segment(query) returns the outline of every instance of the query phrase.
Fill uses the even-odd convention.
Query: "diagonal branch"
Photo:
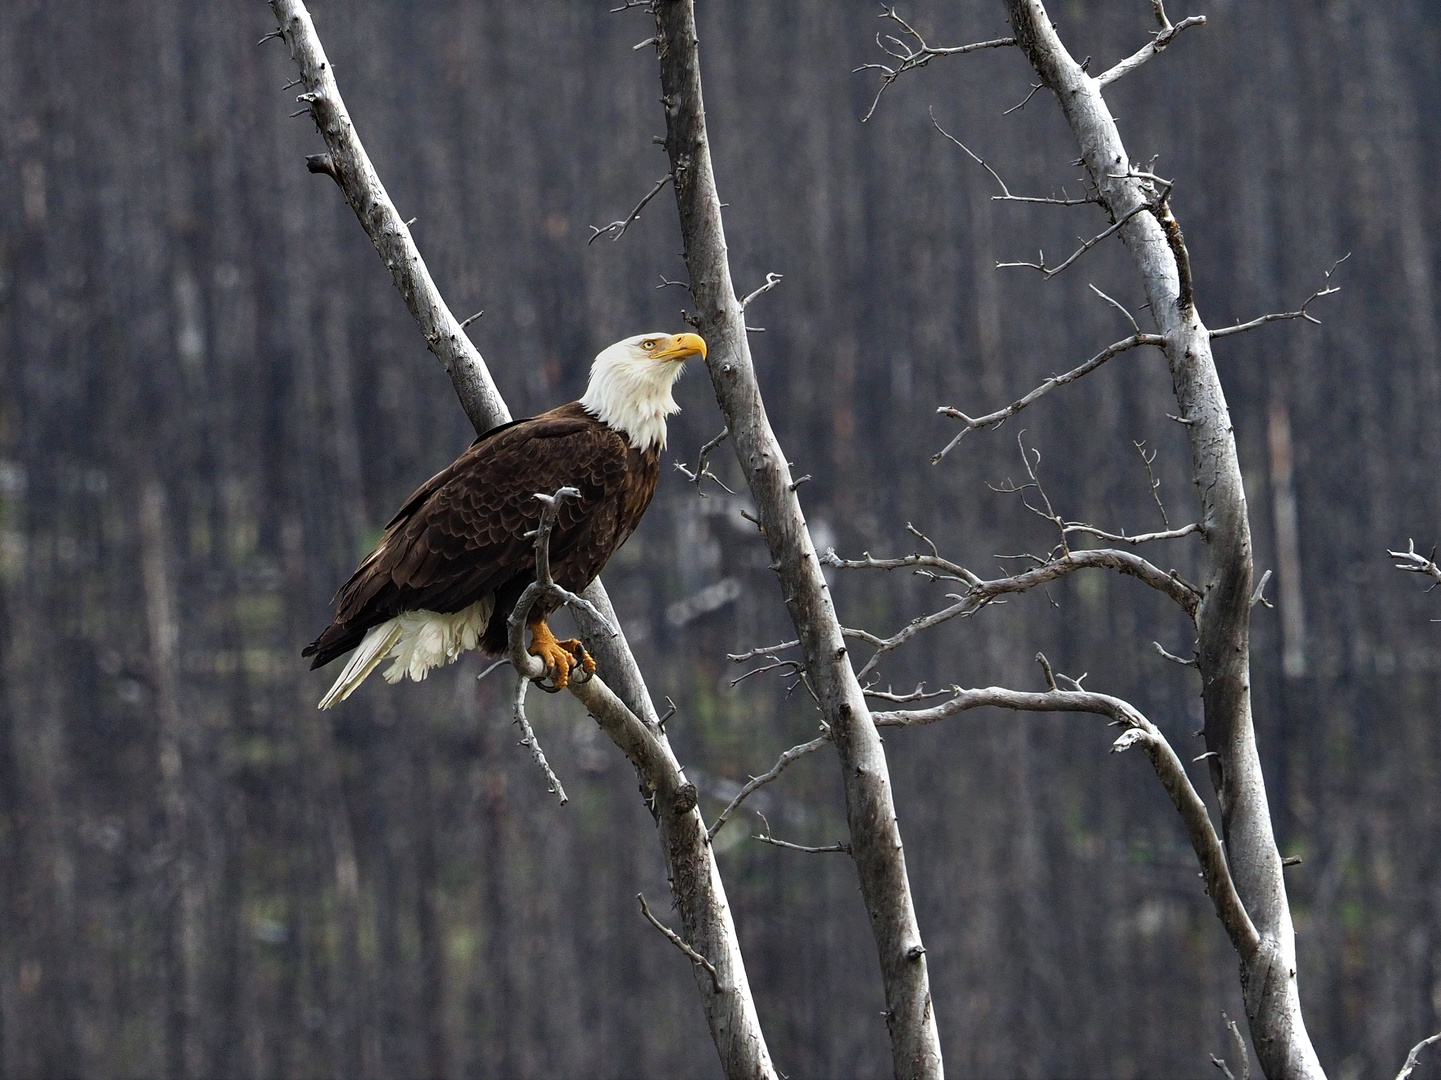
[[[1125,729],[1112,748],[1118,753],[1140,745],[1177,809],[1202,868],[1206,890],[1234,946],[1243,957],[1251,957],[1260,944],[1260,936],[1240,900],[1228,867],[1225,853],[1202,799],[1191,783],[1184,766],[1160,730],[1127,702],[1109,695],[1080,690],[1053,689],[1037,693],[992,687],[957,691],[950,700],[927,709],[872,713],[879,727],[907,727],[929,724],[984,705],[1032,712],[1081,712],[1106,716]]]
[[[614,611],[599,579],[585,590],[600,618],[593,618],[583,606],[576,612],[587,645],[616,690],[598,678],[570,684],[571,691],[636,768],[656,821],[673,895],[690,939],[711,956],[720,976],[720,991],[709,981],[696,982],[725,1076],[733,1080],[772,1080],[776,1075],[758,1019],[725,892],[697,805],[696,788],[686,778],[661,729],[647,687],[623,634],[614,633]],[[308,105],[327,147],[321,171],[333,177],[377,249],[431,349],[444,364],[466,413],[479,434],[511,419],[481,357],[446,306],[368,158],[343,103],[333,73],[303,0],[268,0],[311,100]]]
[[[613,222],[603,227],[589,226],[593,233],[587,241],[587,246],[606,233],[611,233],[612,242],[619,241],[631,224],[637,220],[645,206],[674,178],[667,172],[639,202],[627,217]]]
[[[1213,340],[1250,331],[1272,322],[1300,319],[1320,326],[1320,320],[1311,315],[1308,310],[1312,302],[1340,291],[1339,286],[1331,285],[1330,280],[1337,268],[1350,257],[1349,253],[1333,264],[1323,277],[1322,287],[1311,294],[1297,310],[1289,312],[1269,313],[1246,322],[1210,331],[1210,336]]]
[[[996,170],[976,154],[964,143],[941,126],[935,116],[934,108],[930,108],[930,114],[933,125],[939,133],[958,147],[985,170],[997,183],[1001,189],[1002,195],[992,196],[992,201],[1003,201],[1062,206],[1087,205],[1098,201],[1094,196],[1087,196],[1079,199],[1047,197],[1017,196],[1012,194],[1002,178]]]
[[[883,52],[897,61],[897,65],[892,67],[882,63],[869,63],[853,69],[853,73],[868,70],[882,71],[882,82],[870,107],[861,119],[862,124],[872,117],[885,90],[904,73],[926,66],[931,60],[939,57],[964,54],[984,49],[1013,46],[1017,43],[1013,37],[1000,38],[956,47],[930,47],[918,32],[897,13],[894,7],[890,7],[879,16],[882,20],[889,20],[897,24],[905,38],[877,32],[876,42]]]
[[[1040,253],[1040,263],[1021,261],[997,263],[997,268],[1026,267],[1037,270],[1047,280],[1061,273],[1087,252],[1111,236],[1119,232],[1132,218],[1145,211],[1160,215],[1164,208],[1166,200],[1170,193],[1170,185],[1165,185],[1160,193],[1153,200],[1136,205],[1116,220],[1111,226],[1087,240],[1059,265],[1052,267],[1046,265],[1043,252]]]
[[[655,917],[649,907],[643,893],[636,893],[643,916],[661,933],[696,965],[704,969],[709,974],[716,994],[721,992],[720,980],[715,966]]]
[[[1140,67],[1150,59],[1161,52],[1184,30],[1192,26],[1206,25],[1206,16],[1190,16],[1175,24],[1171,24],[1164,11],[1164,7],[1160,0],[1153,0],[1158,20],[1161,24],[1161,28],[1150,42],[1135,53],[1115,65],[1096,78],[1097,86],[1103,88]]]
[[[1407,1080],[1418,1065],[1420,1053],[1429,1046],[1441,1040],[1441,1032],[1422,1040],[1413,1047],[1409,1053],[1402,1068],[1396,1076],[1396,1080]]]
[[[1132,552],[1112,549],[1091,549],[1066,552],[1024,573],[992,580],[981,580],[969,571],[934,557],[915,555],[889,560],[874,559],[867,553],[860,560],[846,560],[829,551],[821,560],[824,564],[841,569],[887,569],[942,564],[967,576],[968,588],[963,594],[954,594],[956,602],[945,608],[914,619],[895,634],[884,638],[862,630],[846,629],[846,636],[862,640],[875,647],[876,651],[856,675],[862,679],[871,673],[884,655],[898,648],[922,632],[956,618],[968,617],[1005,595],[1022,593],[1083,569],[1106,568],[1134,577],[1171,598],[1195,621],[1202,591],[1173,572],[1167,573]]]
[[[974,418],[951,406],[937,407],[937,413],[962,421],[965,426],[944,448],[932,457],[932,464],[940,463],[969,432],[999,425],[1060,386],[1076,381],[1121,353],[1143,346],[1165,347],[1166,341],[1162,335],[1138,333],[1109,346],[1086,362],[1063,374],[1051,377],[1022,397],[1002,409]]]
[[[775,765],[765,773],[751,778],[741,789],[717,818],[707,831],[707,839],[712,841],[737,808],[756,790],[775,779],[794,761],[813,752],[831,741],[831,734],[827,732],[810,741],[793,747],[781,754]]]

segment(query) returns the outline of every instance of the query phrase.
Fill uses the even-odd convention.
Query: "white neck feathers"
[[[624,433],[633,448],[644,450],[666,446],[666,418],[680,410],[672,395],[672,385],[683,369],[683,363],[648,356],[637,346],[640,342],[663,335],[640,335],[609,347],[597,355],[592,367],[589,384],[579,403],[600,421]]]

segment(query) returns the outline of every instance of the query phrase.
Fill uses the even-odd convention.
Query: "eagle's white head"
[[[613,344],[599,353],[593,362],[589,384],[579,404],[602,422],[625,433],[633,447],[642,450],[666,445],[666,417],[680,410],[672,396],[672,386],[683,370],[685,359],[693,355],[706,356],[706,345],[701,337],[693,333],[668,334],[653,333],[635,336]]]

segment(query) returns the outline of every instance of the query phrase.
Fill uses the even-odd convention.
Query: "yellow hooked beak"
[[[681,361],[691,356],[698,355],[704,359],[707,351],[706,343],[699,335],[687,332],[671,336],[667,344],[659,348],[652,354],[655,358]]]

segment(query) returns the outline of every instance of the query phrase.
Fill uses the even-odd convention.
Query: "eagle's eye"
[[[646,350],[653,350],[656,346],[656,340],[650,339],[642,342],[642,348]]]

